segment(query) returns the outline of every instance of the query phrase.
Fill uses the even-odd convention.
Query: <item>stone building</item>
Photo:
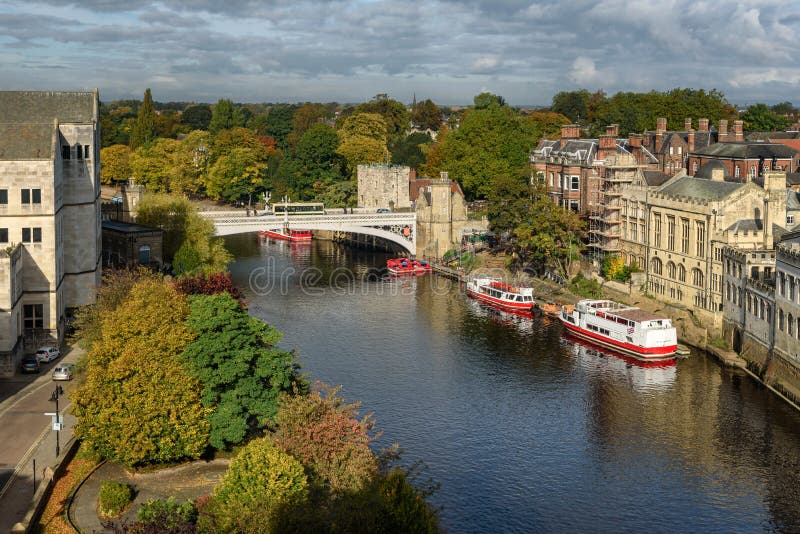
[[[132,268],[140,265],[157,269],[162,267],[163,233],[161,229],[115,220],[103,220],[102,225],[102,240],[103,262],[104,266]]]
[[[40,343],[60,341],[63,337],[67,309],[92,303],[100,280],[101,239],[99,199],[100,145],[99,122],[99,98],[97,92],[49,92],[3,91],[0,95],[0,246],[5,247],[5,256],[0,258],[2,286],[0,301],[5,301],[0,316],[0,375],[12,375],[23,350],[34,350]]]
[[[358,207],[374,210],[385,208],[394,210],[407,209],[411,207],[409,196],[409,183],[415,179],[415,171],[407,166],[397,166],[382,164],[367,164],[357,166],[358,198]]]
[[[765,175],[763,188],[753,182],[743,183],[725,181],[724,169],[712,167],[708,176],[703,171],[695,177],[682,175],[674,177],[648,195],[647,203],[648,261],[646,273],[648,291],[658,299],[683,305],[694,310],[695,314],[710,321],[710,325],[720,326],[723,310],[723,271],[722,250],[727,245],[743,250],[768,250],[772,248],[776,230],[782,231],[786,210],[785,173],[771,172]]]
[[[724,167],[731,180],[740,182],[751,181],[760,182],[766,172],[774,170],[790,173],[796,172],[798,168],[798,151],[785,145],[766,142],[720,142],[700,150],[693,151],[688,155],[687,172],[690,176],[694,176],[702,166],[710,162],[717,162]]]
[[[420,188],[416,198],[415,207],[417,218],[417,247],[418,255],[429,258],[441,258],[448,250],[461,247],[461,237],[466,231],[487,229],[486,221],[468,219],[467,205],[463,192],[457,182],[450,180],[447,172],[442,172],[439,179],[432,179],[427,186]]]

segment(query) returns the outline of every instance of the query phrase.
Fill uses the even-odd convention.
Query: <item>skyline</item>
[[[549,105],[555,92],[576,89],[643,92],[683,87],[721,90],[732,104],[796,102],[800,81],[800,55],[793,53],[800,38],[800,3],[765,0],[744,2],[671,0],[657,5],[607,0],[569,2],[527,2],[516,0],[452,0],[416,2],[309,0],[287,7],[273,1],[231,0],[226,3],[134,0],[122,3],[112,0],[46,0],[15,3],[0,0],[0,63],[5,74],[0,85],[2,90],[81,90],[99,88],[102,100],[139,99],[149,86],[156,101],[214,102],[223,97],[239,102],[366,101],[380,92],[404,103],[429,98],[441,105],[470,105],[473,96],[486,90],[503,96],[512,105]]]

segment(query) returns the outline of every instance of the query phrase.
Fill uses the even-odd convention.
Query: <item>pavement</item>
[[[10,532],[12,526],[23,519],[33,503],[33,496],[42,479],[45,468],[54,466],[67,449],[67,444],[72,438],[75,419],[68,412],[70,408],[69,396],[73,382],[53,382],[49,374],[55,366],[62,363],[75,363],[85,352],[77,347],[66,347],[60,358],[53,362],[43,365],[39,375],[18,375],[12,378],[0,379],[0,533]],[[58,408],[63,417],[63,426],[60,432],[52,431],[52,418],[43,414],[56,411],[56,403],[50,400],[57,385],[61,385],[63,392],[58,401]],[[57,440],[60,454],[56,455]]]

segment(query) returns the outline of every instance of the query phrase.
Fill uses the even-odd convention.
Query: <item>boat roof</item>
[[[667,317],[657,315],[651,312],[637,308],[628,308],[617,311],[616,309],[611,311],[612,314],[632,321],[639,322],[654,320],[663,320]]]

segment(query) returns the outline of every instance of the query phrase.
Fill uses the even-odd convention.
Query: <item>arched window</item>
[[[752,297],[749,293],[747,296],[747,302],[746,309],[748,313],[752,313]]]
[[[676,273],[676,268],[675,264],[671,261],[667,263],[667,269],[668,277],[672,279],[675,279]]]
[[[789,313],[787,319],[787,331],[788,335],[793,336],[794,336],[794,319],[791,313]]]
[[[765,320],[766,320],[771,323],[773,322],[769,320],[772,318],[770,317],[771,313],[771,308],[770,304],[766,304],[765,307]]]
[[[726,298],[730,303],[731,299],[731,287],[729,282],[726,282],[725,295]]]
[[[652,270],[654,274],[662,275],[662,263],[660,259],[656,257],[654,257],[652,261]]]
[[[797,328],[795,332],[796,335],[799,340],[800,338],[800,316],[798,316],[797,319]]]
[[[783,332],[785,328],[785,318],[783,310],[779,310],[779,329],[782,333]]]
[[[686,275],[686,271],[684,266],[681,264],[679,264],[677,269],[678,273],[678,280],[682,282],[685,282]]]
[[[704,275],[700,269],[695,268],[692,272],[692,281],[694,286],[699,287],[703,287],[704,283]]]
[[[761,299],[759,299],[759,318],[763,320],[765,317],[765,302]]]

